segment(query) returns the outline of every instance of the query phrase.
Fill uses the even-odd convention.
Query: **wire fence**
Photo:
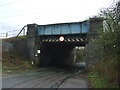
[[[0,38],[5,38],[16,37],[21,30],[11,30],[13,31],[9,31],[5,33],[0,33]],[[24,30],[18,35],[21,36],[26,35],[27,31],[28,30]]]

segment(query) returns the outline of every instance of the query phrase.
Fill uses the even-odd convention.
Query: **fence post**
[[[8,33],[6,33],[6,37],[8,37]]]

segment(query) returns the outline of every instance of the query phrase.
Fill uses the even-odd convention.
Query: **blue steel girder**
[[[84,21],[82,22],[65,23],[57,24],[43,25],[38,25],[37,29],[38,35],[41,35],[39,36],[44,35],[59,35],[74,34],[82,34],[90,32],[89,31],[90,26],[89,21]]]

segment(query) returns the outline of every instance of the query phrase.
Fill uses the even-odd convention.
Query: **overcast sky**
[[[73,22],[82,21],[88,19],[88,18],[98,14],[100,11],[100,9],[109,7],[112,4],[113,0],[0,0],[0,33],[3,33],[8,31],[21,29],[24,25],[33,23],[42,24],[40,25],[47,24],[58,23]]]

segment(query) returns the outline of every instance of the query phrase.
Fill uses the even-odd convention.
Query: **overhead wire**
[[[39,13],[38,9],[37,11],[32,11],[32,10],[36,10],[37,9],[31,8],[30,9],[29,8],[23,11],[20,12],[20,11],[15,12],[15,15],[14,12],[10,14],[11,17],[17,17],[22,15],[27,15],[32,13],[33,14],[34,13],[36,14],[36,13]],[[2,4],[2,5],[0,5],[0,7],[8,6],[8,5],[16,4],[16,3],[24,2],[28,0],[19,0],[20,1],[10,2],[10,3]],[[1,18],[3,19],[3,18],[7,18],[7,16],[6,16],[7,14],[5,16],[0,17]],[[30,12],[27,12],[30,11]],[[31,9],[33,9],[31,10]],[[31,12],[32,11],[32,12]],[[11,15],[12,14],[12,15]]]
[[[14,4],[22,2],[25,2],[27,0],[21,0],[12,2],[9,3],[1,4],[0,7],[2,7]]]

